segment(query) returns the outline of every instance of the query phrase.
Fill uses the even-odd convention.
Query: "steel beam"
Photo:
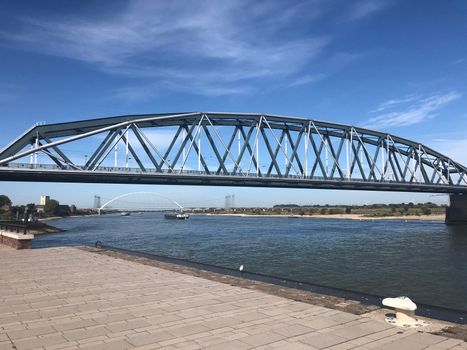
[[[443,185],[443,186],[420,184],[381,182],[361,181],[344,181],[320,179],[286,178],[246,176],[239,175],[235,176],[229,175],[218,176],[214,175],[206,175],[167,173],[162,174],[137,172],[137,173],[122,172],[90,171],[74,171],[30,169],[14,169],[0,166],[0,181],[25,181],[48,182],[89,183],[143,184],[188,185],[213,186],[267,187],[290,188],[311,188],[382,191],[441,193],[467,193],[467,188],[460,188],[454,185]]]
[[[98,168],[116,142],[122,139],[127,143],[128,137],[121,131],[131,128],[142,147],[137,150],[130,144],[127,148],[143,173],[165,175],[166,167],[172,173],[187,143],[198,153],[198,162],[203,164],[204,172],[197,174],[201,177],[206,175],[235,177],[239,175],[250,178],[241,168],[242,159],[248,159],[249,167],[255,166],[257,177],[293,180],[304,177],[311,181],[322,178],[328,181],[359,181],[367,183],[369,187],[385,188],[388,182],[395,187],[408,185],[418,192],[420,184],[439,188],[454,187],[462,191],[467,188],[466,167],[422,144],[392,135],[358,127],[294,117],[245,113],[201,112],[190,113],[135,115],[35,126],[31,128],[0,152],[0,167],[11,169],[19,173],[14,164],[19,159],[42,152],[49,156],[55,164],[65,172],[80,172],[79,166],[74,165],[67,153],[61,146],[102,133],[108,133],[93,152],[83,168],[100,172]],[[177,126],[177,130],[163,156],[146,138],[142,129]],[[193,132],[196,125],[203,130],[212,150],[198,148]],[[231,150],[236,135],[240,135],[244,142],[237,157],[233,157]],[[209,152],[213,153],[219,163],[211,173],[204,159]],[[345,175],[340,160],[345,142],[346,146],[347,171]],[[267,171],[261,172],[258,159],[266,154],[272,160],[261,162],[267,167]],[[305,152],[307,159],[303,159],[299,147],[304,133],[306,140]],[[282,149],[288,163],[281,166],[277,156]],[[286,154],[283,145],[284,139],[291,144],[291,155]],[[234,171],[229,173],[226,163],[228,157],[232,158]],[[182,129],[188,132],[181,144],[177,144]],[[310,173],[308,170],[308,157],[315,158]],[[182,168],[178,171],[181,175],[189,156],[184,156]],[[176,153],[171,165],[167,158],[172,152]],[[255,144],[253,149],[250,141],[255,130]],[[388,181],[390,167],[394,181]],[[328,155],[333,162],[330,170],[328,164]],[[280,139],[276,137],[276,129],[281,132]],[[35,148],[27,148],[31,143],[37,143]],[[39,136],[44,142],[35,142]],[[289,174],[293,167],[296,174]],[[322,176],[316,173],[319,167]],[[266,125],[272,135],[266,132]],[[378,168],[380,158],[382,169]],[[311,153],[307,148],[311,144]],[[354,170],[357,166],[360,174]],[[161,160],[156,159],[155,153]]]

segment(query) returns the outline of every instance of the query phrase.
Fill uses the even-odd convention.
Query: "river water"
[[[245,270],[317,284],[386,296],[406,295],[418,302],[467,311],[467,226],[447,226],[441,222],[367,221],[336,219],[270,217],[230,217],[195,215],[186,221],[166,220],[161,213],[142,213],[126,217],[112,216],[69,218],[52,221],[53,225],[65,229],[65,233],[37,236],[32,243],[34,248],[66,245],[93,244],[99,239],[104,244],[122,248],[233,268],[244,265]]]

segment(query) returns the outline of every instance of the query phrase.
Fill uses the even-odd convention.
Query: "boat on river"
[[[164,217],[166,218],[164,219],[184,220],[190,219],[189,218],[189,214],[181,212],[168,212],[170,213],[165,213]]]

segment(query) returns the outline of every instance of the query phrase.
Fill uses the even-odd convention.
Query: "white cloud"
[[[324,33],[314,34],[310,31],[315,20],[321,19],[330,12],[331,6],[323,0],[297,1],[293,2],[232,0],[217,1],[203,0],[154,1],[148,0],[134,0],[126,3],[119,10],[85,17],[78,15],[16,18],[19,27],[6,31],[0,31],[0,37],[4,45],[12,45],[23,49],[83,62],[100,71],[132,79],[131,83],[114,91],[114,97],[133,101],[151,97],[167,90],[181,91],[210,96],[248,93],[258,88],[257,83],[267,84],[279,82],[285,86],[307,84],[325,77],[324,71],[308,72],[310,65],[326,54],[333,37]],[[351,19],[356,20],[380,11],[387,5],[387,1],[377,0],[373,1],[361,0],[351,5]],[[342,60],[348,61],[359,56],[351,53],[342,53],[336,57],[327,57],[327,61],[337,60],[334,65],[339,65]]]
[[[391,100],[386,102],[381,105],[376,110],[380,109],[382,111],[395,106],[399,106],[408,102],[413,102],[402,110],[390,112],[370,118],[367,122],[367,127],[374,128],[394,127],[407,126],[419,123],[436,116],[436,112],[443,107],[453,101],[461,97],[461,94],[455,91],[452,91],[447,93],[434,95],[426,98],[420,98],[416,99],[406,98],[398,100]]]
[[[196,80],[188,84],[183,84],[173,81],[165,81],[158,84],[154,83],[142,84],[127,86],[113,90],[113,97],[121,99],[130,102],[135,102],[148,99],[159,95],[166,90],[172,90],[188,92],[193,92],[194,89],[199,94],[209,96],[214,96],[240,94],[253,91],[252,87],[246,84],[239,84],[236,86],[226,86],[205,84],[202,82],[197,82]]]
[[[300,2],[285,6],[279,2],[248,2],[243,0],[217,1],[156,1],[139,0],[130,2],[121,12],[91,19],[74,18],[46,18],[22,19],[22,24],[16,32],[0,33],[0,37],[26,49],[85,62],[102,71],[133,78],[142,78],[148,81],[147,86],[139,91],[135,88],[118,92],[116,96],[134,98],[137,93],[144,95],[154,86],[178,90],[186,90],[205,95],[217,95],[243,92],[248,81],[256,79],[282,79],[293,75],[323,52],[330,39],[322,35],[317,36],[305,35],[303,29],[313,19],[321,16],[320,1]]]
[[[307,74],[297,78],[290,83],[289,86],[293,87],[294,86],[299,86],[304,85],[311,84],[326,78],[326,74],[317,74],[315,75]]]
[[[456,60],[455,60],[449,63],[449,65],[459,65],[463,64],[467,62],[467,59],[465,58],[461,58]]]
[[[390,5],[390,2],[386,0],[363,0],[355,2],[348,15],[347,16],[346,20],[351,21],[362,19],[379,12],[386,8]]]
[[[419,97],[412,95],[410,95],[400,99],[393,99],[386,101],[382,103],[375,109],[370,112],[372,113],[377,113],[391,108],[397,105],[404,104],[409,102],[416,101]]]

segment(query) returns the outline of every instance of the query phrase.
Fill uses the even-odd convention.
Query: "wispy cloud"
[[[211,1],[207,0],[167,1],[131,0],[116,12],[95,14],[92,18],[77,15],[41,18],[20,18],[18,27],[8,31],[0,31],[0,36],[4,44],[15,45],[20,48],[85,62],[100,71],[133,79],[135,83],[115,91],[115,96],[131,100],[154,96],[158,91],[175,90],[213,96],[250,92],[257,83],[281,82],[285,86],[310,83],[317,76],[323,76],[323,72],[308,72],[309,65],[326,54],[333,37],[326,33],[313,34],[312,24],[326,15],[330,6],[322,0],[297,1],[291,3],[279,1],[257,1],[237,0]],[[383,8],[386,1],[376,0],[377,5],[372,5],[366,0],[360,0],[353,5],[351,19],[363,18]],[[298,73],[308,77],[297,80]]]
[[[462,58],[455,60],[449,63],[449,65],[459,65],[467,63],[467,59],[463,58]]]
[[[285,7],[275,2],[221,1],[154,1],[138,0],[130,2],[120,13],[91,20],[76,18],[22,19],[22,26],[18,31],[0,34],[4,39],[30,50],[86,62],[103,71],[133,78],[152,80],[152,84],[173,89],[189,89],[200,94],[213,95],[238,93],[242,82],[257,79],[281,79],[291,76],[322,53],[331,38],[321,35],[304,35],[304,28],[310,20],[322,15],[318,1],[298,3]],[[279,35],[283,31],[288,31],[289,35]]]
[[[377,113],[394,107],[398,105],[404,104],[410,102],[416,101],[419,97],[413,95],[409,95],[400,99],[393,99],[386,101],[382,103],[375,109],[370,112],[373,113]]]
[[[364,0],[355,2],[350,10],[348,16],[347,14],[346,20],[353,21],[361,19],[369,16],[381,11],[389,6],[391,2],[388,0]]]
[[[423,98],[407,97],[397,100],[389,100],[380,105],[375,111],[384,111],[391,108],[393,111],[370,118],[367,122],[367,126],[373,128],[379,128],[399,126],[407,126],[419,123],[436,116],[436,112],[443,107],[453,101],[460,98],[461,94],[455,91],[451,91],[443,94],[438,94],[428,97]],[[397,111],[393,110],[401,107],[404,109]]]
[[[289,84],[289,86],[293,87],[294,86],[299,86],[304,85],[311,84],[326,78],[326,74],[317,74],[315,75],[307,74],[302,76],[298,77]]]

